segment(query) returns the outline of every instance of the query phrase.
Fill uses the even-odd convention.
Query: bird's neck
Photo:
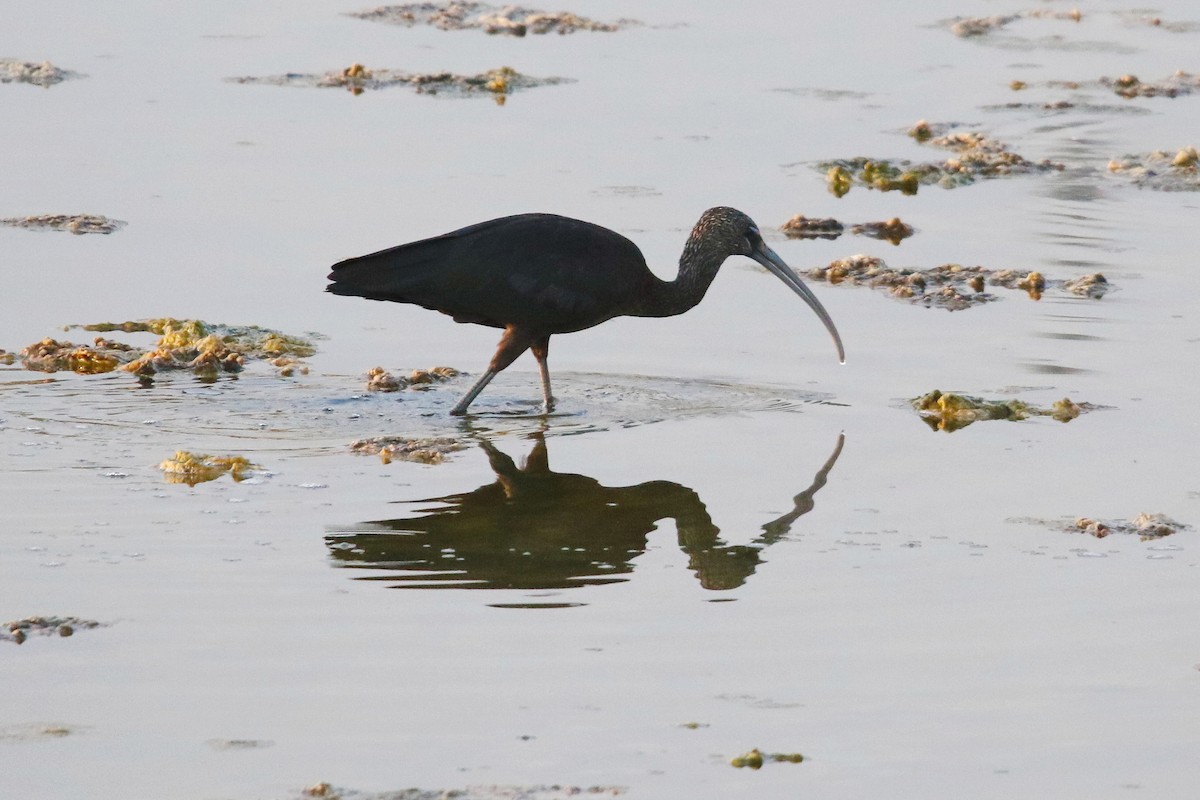
[[[698,247],[693,237],[688,242],[680,259],[678,274],[673,281],[656,280],[649,290],[639,301],[633,316],[663,317],[681,314],[696,306],[703,298],[725,259],[724,255],[717,256]]]

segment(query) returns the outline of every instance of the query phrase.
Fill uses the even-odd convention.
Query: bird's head
[[[804,300],[821,320],[833,339],[841,362],[845,362],[844,349],[840,336],[829,314],[809,287],[805,285],[797,273],[788,266],[764,241],[757,225],[749,216],[738,210],[728,207],[714,207],[704,212],[694,228],[685,249],[707,250],[719,253],[724,256],[739,255],[753,259],[777,277]]]

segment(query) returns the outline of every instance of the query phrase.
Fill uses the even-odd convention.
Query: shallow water
[[[600,21],[632,16],[647,24],[612,33],[509,37],[375,24],[340,14],[368,6],[315,3],[12,9],[0,34],[0,54],[86,74],[48,88],[3,83],[0,217],[96,213],[130,223],[107,237],[0,228],[0,347],[15,351],[70,324],[170,315],[325,334],[307,375],[280,379],[262,364],[211,384],[177,374],[142,388],[129,375],[81,376],[0,367],[0,619],[68,614],[106,624],[65,637],[0,643],[0,795],[17,798],[288,798],[320,780],[361,792],[541,784],[624,786],[629,797],[1123,797],[1190,798],[1199,779],[1200,656],[1194,408],[1200,195],[1139,189],[1105,170],[1110,158],[1199,144],[1200,95],[1126,100],[1096,86],[1060,91],[1046,82],[1196,72],[1199,29],[1141,25],[1117,2],[1085,8],[1082,22],[1023,18],[984,38],[957,39],[940,21],[1020,10],[991,3],[907,7],[586,3],[568,9]],[[815,317],[748,261],[730,260],[702,305],[675,320],[625,319],[554,341],[555,415],[540,417],[535,365],[523,358],[482,395],[466,422],[445,416],[470,377],[422,391],[368,395],[361,376],[372,366],[483,368],[496,334],[418,309],[323,295],[328,263],[502,214],[539,209],[586,218],[629,234],[665,276],[699,212],[720,203],[747,210],[768,233],[796,213],[858,222],[900,216],[918,231],[899,246],[857,237],[802,242],[767,233],[773,247],[798,270],[861,252],[920,269],[948,262],[1040,271],[1055,280],[1102,272],[1115,287],[1101,300],[999,291],[999,301],[958,313],[920,309],[866,288],[813,284],[847,343],[842,367]],[[986,130],[1029,159],[1062,161],[1067,169],[904,195],[859,189],[835,199],[813,163],[856,155],[922,161],[946,157],[903,135],[920,118]],[[382,69],[473,74],[500,66],[576,81],[492,99],[228,84],[225,77],[339,70],[355,62]],[[1072,421],[980,422],[952,434],[929,431],[906,402],[935,388],[1046,405],[1064,396],[1104,407]],[[168,485],[156,465],[179,450],[246,457],[262,468],[250,480]],[[468,446],[435,467],[351,454],[352,440],[384,435],[460,437]],[[1076,516],[1127,519],[1160,511],[1193,527],[1158,541],[1064,533]],[[806,755],[753,772],[727,763],[752,748]],[[1167,22],[1200,22],[1186,2],[1155,11]]]

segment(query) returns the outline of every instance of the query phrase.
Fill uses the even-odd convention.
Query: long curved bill
[[[764,243],[759,240],[751,257],[776,276],[804,300],[820,319],[832,337],[841,363],[845,363],[844,348],[839,334],[830,316],[811,289],[805,285],[797,274],[772,250]]]

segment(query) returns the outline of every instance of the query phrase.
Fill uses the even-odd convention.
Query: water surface
[[[130,223],[108,237],[0,228],[0,347],[15,351],[70,324],[171,315],[324,334],[308,375],[282,379],[261,365],[212,384],[174,375],[143,389],[127,375],[77,376],[0,367],[0,618],[67,614],[107,624],[69,637],[0,643],[0,787],[7,798],[287,798],[319,780],[362,792],[536,784],[625,786],[629,797],[1123,797],[1190,798],[1200,777],[1195,525],[1200,525],[1195,408],[1197,194],[1142,190],[1105,171],[1110,158],[1199,144],[1200,96],[1124,99],[1095,87],[1065,92],[1047,82],[1199,70],[1196,28],[1145,25],[1118,2],[1089,5],[1080,21],[1023,18],[981,39],[956,39],[943,20],[1019,11],[989,2],[921,6],[588,2],[569,9],[595,19],[637,18],[647,24],[618,32],[518,38],[381,25],[343,15],[366,5],[230,3],[13,8],[0,35],[0,56],[53,63],[85,75],[48,88],[3,83],[0,217],[93,212]],[[856,222],[902,216],[918,233],[898,246],[859,237],[801,242],[768,233],[772,246],[798,270],[861,252],[920,269],[949,262],[1038,271],[1059,280],[1101,271],[1116,288],[1101,300],[1003,291],[999,301],[955,314],[910,306],[865,288],[814,285],[847,342],[841,367],[813,315],[749,261],[730,260],[702,305],[678,319],[621,319],[553,343],[558,414],[538,417],[535,365],[523,358],[489,388],[466,423],[444,416],[469,378],[419,393],[365,394],[361,375],[374,366],[483,368],[496,335],[423,310],[323,295],[326,266],[338,260],[516,211],[554,211],[605,224],[637,240],[656,272],[669,276],[693,220],[718,203],[743,208],[769,233],[796,213]],[[1065,170],[903,195],[857,188],[838,200],[811,164],[832,158],[944,159],[903,135],[920,118],[988,131],[1028,158],[1063,162]],[[230,84],[225,77],[337,70],[356,62],[379,68],[473,74],[501,66],[575,81],[493,100]],[[1047,404],[1065,396],[1106,407],[1072,421],[981,422],[953,434],[930,432],[905,402],[935,388]],[[250,481],[168,485],[156,465],[178,450],[243,455],[263,468]],[[458,436],[469,446],[435,467],[350,454],[350,441],[379,435]],[[1076,516],[1127,519],[1160,511],[1194,527],[1158,542],[1061,531]],[[805,754],[805,762],[736,770],[727,761],[751,748]],[[1186,2],[1156,10],[1166,22],[1199,21]]]

